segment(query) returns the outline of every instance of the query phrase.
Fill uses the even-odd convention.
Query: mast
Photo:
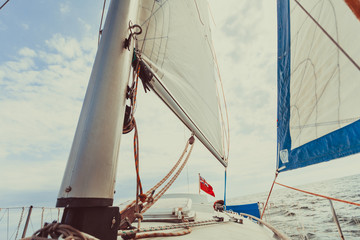
[[[116,239],[119,214],[118,207],[110,207],[113,203],[114,189],[119,149],[122,132],[125,108],[126,93],[131,66],[132,53],[123,47],[123,43],[129,34],[129,20],[135,22],[138,2],[129,0],[113,0],[110,4],[101,39],[96,56],[84,101],[75,135],[63,179],[59,192],[56,207],[65,207],[62,222],[102,239]],[[113,226],[111,236],[93,231],[94,225],[98,229],[110,229],[109,225]],[[92,227],[89,222],[91,217]]]

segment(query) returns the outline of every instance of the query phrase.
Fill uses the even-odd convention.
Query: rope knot
[[[141,194],[140,193],[139,198],[141,202],[146,202],[147,200],[147,195],[145,194]]]
[[[135,213],[134,216],[138,219],[143,220],[143,215],[140,213]]]

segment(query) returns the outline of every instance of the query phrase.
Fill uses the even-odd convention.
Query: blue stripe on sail
[[[360,120],[346,126],[296,148],[291,151],[290,120],[290,34],[290,21],[289,0],[277,0],[278,16],[278,114],[278,126],[277,130],[278,152],[285,151],[288,157],[288,162],[282,162],[278,155],[277,169],[280,171],[285,171],[303,167],[314,164],[346,156],[360,152]]]
[[[290,91],[289,93],[290,85],[290,21],[289,0],[277,0],[278,24],[278,89],[278,109],[277,118],[278,120],[277,125],[278,143],[280,143],[280,149],[287,149],[291,148],[291,141],[289,128],[290,110],[289,112],[290,98]],[[281,162],[278,162],[277,169],[281,167]]]
[[[281,171],[290,170],[303,167],[314,164],[346,156],[360,152],[360,120],[359,120],[347,126],[337,130],[322,137],[301,146],[292,150],[288,149],[289,162],[285,164],[286,168]],[[284,164],[280,161],[280,168]]]

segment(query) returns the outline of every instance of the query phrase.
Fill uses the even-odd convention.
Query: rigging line
[[[105,8],[106,2],[106,0],[104,0],[104,2],[102,12],[100,24],[99,29],[98,42],[98,46],[100,42],[100,37],[102,34],[102,30],[101,30],[103,18]]]
[[[135,132],[134,133],[134,150],[135,166],[137,178],[137,182],[139,187],[140,194],[143,194],[142,186],[140,178],[139,167],[139,147],[138,132],[136,123],[134,118],[133,122],[134,121]]]
[[[10,209],[8,209],[7,214],[7,239],[9,239],[9,227],[10,215],[10,211],[9,213]]]
[[[191,145],[190,149],[184,161],[180,167],[170,181],[153,197],[153,201],[145,205],[141,212],[142,214],[154,204],[157,202],[160,197],[164,194],[177,178],[180,174],[185,166],[192,152],[194,145],[195,137],[193,136],[191,136],[189,140],[189,144]]]
[[[360,203],[357,203],[344,200],[331,197],[330,197],[323,195],[314,193],[299,189],[282,184],[281,184],[277,182],[274,182],[277,184],[284,187],[301,192],[315,196],[316,196],[324,198],[331,200],[332,200],[345,203],[357,206],[360,206]]]
[[[275,177],[268,195],[266,203],[265,203],[263,211],[261,215],[260,219],[262,219],[266,209],[269,199],[273,189],[274,185],[279,173],[277,170],[275,173]]]
[[[182,160],[184,156],[187,151],[189,145],[189,141],[187,141],[186,144],[185,148],[179,159],[173,167],[165,177],[161,180],[154,186],[145,193],[148,196],[150,196],[152,193],[154,191],[166,181],[171,175],[179,165]],[[135,206],[134,205],[136,201],[134,200],[123,209],[123,210],[119,212],[122,213],[127,209],[133,206]]]
[[[17,238],[19,231],[23,218],[25,208],[23,207],[22,206],[22,211],[20,217],[18,225],[16,232],[15,238],[13,239],[17,239]]]
[[[1,4],[0,11],[7,3],[11,0],[8,0],[4,3],[3,4],[2,6]]]
[[[44,213],[44,209],[46,208],[42,207],[41,220],[41,224],[40,228],[43,227]]]
[[[216,26],[216,23],[213,16],[210,5],[208,2],[208,6],[211,17],[214,25]]]
[[[3,215],[0,217],[0,224],[2,220],[6,214],[6,211],[4,211]],[[2,210],[6,210],[6,208],[2,208],[4,209],[0,208],[0,213],[1,211]]]
[[[331,36],[330,35],[311,15],[298,1],[299,0],[294,0],[300,7],[313,21],[325,34],[339,49],[353,64],[359,71],[360,69],[360,67],[348,54]]]

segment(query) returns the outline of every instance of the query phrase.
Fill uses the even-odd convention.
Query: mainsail
[[[174,0],[142,0],[140,3],[138,24],[143,28],[142,34],[138,36],[138,49],[141,53],[142,60],[148,65],[155,76],[151,82],[152,88],[156,93],[223,165],[227,165],[221,121],[216,84],[215,59],[211,39],[211,34],[209,26],[208,7],[205,1],[197,0],[192,1]]]
[[[320,0],[278,0],[278,140],[278,157],[277,170],[282,171],[294,169],[350,155],[360,151],[360,96],[359,92],[360,86],[360,30],[359,9],[354,5],[360,1]]]

